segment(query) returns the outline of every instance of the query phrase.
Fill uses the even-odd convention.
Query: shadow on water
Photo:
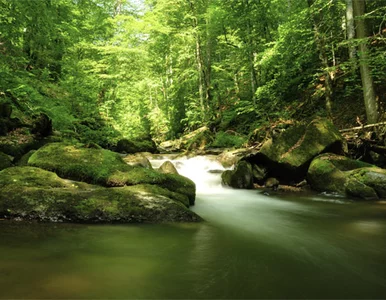
[[[302,198],[297,195],[281,196],[277,195],[265,196],[256,191],[232,190],[221,187],[219,175],[207,172],[221,167],[214,162],[201,158],[190,159],[179,159],[179,171],[185,175],[190,175],[197,184],[197,200],[193,210],[205,218],[206,222],[199,224],[128,225],[107,225],[33,224],[0,222],[0,298],[71,299],[113,299],[144,298],[148,299],[237,298],[308,298],[386,298],[386,203],[357,203],[327,196],[311,196]]]

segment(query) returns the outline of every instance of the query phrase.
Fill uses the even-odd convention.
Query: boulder
[[[179,174],[176,168],[173,163],[169,161],[165,161],[159,168],[158,170],[162,173],[165,174]]]
[[[152,166],[148,158],[144,156],[140,153],[135,153],[137,154],[130,154],[124,157],[123,159],[128,165],[132,166],[136,166],[152,169]]]
[[[241,160],[244,155],[251,154],[244,149],[237,149],[235,150],[226,150],[217,156],[217,160],[226,168],[230,167],[234,165],[240,160]]]
[[[118,153],[103,149],[86,148],[81,144],[77,145],[73,145],[62,143],[51,143],[37,150],[29,159],[28,165],[37,167],[57,173],[61,177],[109,187],[128,186],[140,184],[146,184],[157,185],[168,190],[184,196],[188,198],[190,205],[193,205],[195,200],[195,186],[194,182],[187,178],[179,175],[171,174],[162,174],[154,170],[126,164],[122,158]]]
[[[263,167],[258,165],[254,165],[252,166],[254,182],[259,183],[257,184],[262,185],[264,182],[267,175],[267,170]]]
[[[92,185],[86,183],[66,180],[59,177],[54,173],[33,167],[12,167],[0,172],[0,218],[20,218],[28,220],[78,222],[110,222],[133,223],[145,222],[149,223],[168,222],[193,222],[202,220],[195,213],[187,209],[185,205],[170,197],[172,193],[166,189],[151,185],[141,185],[111,188]]]
[[[272,177],[268,178],[265,182],[264,187],[269,189],[276,190],[277,190],[279,186],[279,181],[275,178]]]
[[[214,141],[214,137],[212,133],[207,126],[203,126],[185,135],[178,139],[171,141],[165,141],[160,144],[160,148],[166,152],[170,152],[184,150],[189,150],[187,151],[196,150],[204,150],[208,146]]]
[[[4,169],[8,168],[12,166],[12,161],[9,156],[5,154],[2,152],[0,152],[0,171]]]
[[[123,139],[119,140],[116,147],[116,151],[120,153],[124,153],[131,154],[141,152],[145,152],[156,153],[158,152],[157,147],[154,141],[153,141],[150,137],[139,140],[140,139],[127,140],[129,139]]]
[[[308,168],[313,158],[322,153],[326,152],[341,153],[343,148],[342,143],[342,138],[337,128],[327,119],[317,119],[306,125],[296,125],[288,129],[275,138],[270,139],[264,143],[261,149],[258,153],[247,156],[245,160],[266,168],[268,172],[268,176],[277,178],[282,182],[292,183],[297,181],[301,181],[306,176]]]
[[[386,197],[386,170],[366,163],[330,153],[326,153],[317,157],[312,161],[307,174],[307,180],[312,189],[323,192],[335,193],[365,200],[375,200]]]
[[[241,161],[236,165],[234,170],[227,170],[223,172],[221,177],[222,179],[222,184],[228,186],[239,189],[252,189],[253,187],[253,173],[251,164],[245,161]]]

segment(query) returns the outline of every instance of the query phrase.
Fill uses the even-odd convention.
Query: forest
[[[20,118],[29,118],[40,113],[46,114],[53,121],[53,128],[63,136],[96,143],[105,148],[113,147],[121,137],[132,139],[151,136],[157,143],[177,138],[206,125],[216,135],[214,144],[220,146],[240,146],[246,143],[253,143],[255,131],[279,123],[310,120],[319,116],[330,118],[339,129],[383,121],[386,98],[385,78],[386,70],[386,2],[381,0],[150,0],[0,0],[0,102],[10,103]]]
[[[0,0],[0,299],[386,299],[386,0]]]

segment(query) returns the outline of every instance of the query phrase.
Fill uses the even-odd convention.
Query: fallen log
[[[360,126],[355,127],[346,129],[342,129],[338,131],[342,133],[344,132],[348,132],[350,131],[363,129],[370,128],[378,126],[385,125],[386,127],[386,122],[378,122],[380,123],[371,124]]]

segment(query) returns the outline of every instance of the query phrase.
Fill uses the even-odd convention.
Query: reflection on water
[[[117,299],[140,298],[152,299],[215,298],[367,298],[386,298],[386,203],[357,203],[325,196],[266,196],[256,191],[244,191],[221,188],[219,174],[208,173],[208,170],[221,168],[215,163],[202,160],[180,160],[180,171],[185,172],[193,171],[198,188],[195,211],[208,221],[200,224],[126,225],[87,225],[19,223],[0,222],[0,298],[67,299]],[[191,170],[196,167],[207,171],[203,172]],[[206,163],[204,169],[199,163]]]

